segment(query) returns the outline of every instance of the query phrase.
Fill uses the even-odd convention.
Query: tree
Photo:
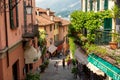
[[[80,31],[84,28],[84,24],[86,23],[86,13],[81,11],[74,11],[70,16],[71,24],[72,24],[74,29],[75,29],[76,32],[82,32]]]

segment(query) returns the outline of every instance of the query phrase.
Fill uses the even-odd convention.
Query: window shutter
[[[112,30],[112,18],[107,18],[105,19],[104,20],[104,30]]]
[[[84,0],[86,1],[85,4],[85,10],[87,13],[87,4],[88,0]]]
[[[14,29],[15,26],[14,25],[13,13],[12,6],[12,0],[9,0],[9,8],[10,14],[9,12],[10,20],[10,28],[13,29]]]
[[[97,0],[97,11],[101,10],[100,9],[100,0]]]
[[[26,28],[27,24],[27,20],[26,13],[27,15],[26,8],[26,2],[25,1],[23,2],[24,6],[23,4],[24,16],[24,25]]]
[[[19,21],[18,10],[18,4],[16,7],[16,27],[20,26],[19,25]],[[17,0],[15,0],[16,2],[17,4]]]
[[[92,11],[93,7],[93,2],[94,1],[90,0],[90,11]]]
[[[107,10],[108,8],[108,0],[105,0],[104,3],[104,10]]]

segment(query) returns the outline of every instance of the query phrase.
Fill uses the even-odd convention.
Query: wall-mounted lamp
[[[32,5],[30,5],[31,0],[28,0],[28,5],[26,7],[27,14],[32,14],[32,7],[33,9]]]

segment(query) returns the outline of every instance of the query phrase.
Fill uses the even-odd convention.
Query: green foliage
[[[26,80],[40,80],[40,74],[36,73],[28,73],[26,77]]]
[[[74,59],[72,59],[72,63],[75,67],[76,64],[76,60]]]
[[[39,41],[38,39],[38,41],[40,46],[44,46],[46,43],[46,32],[44,31],[40,31]]]
[[[72,70],[72,72],[70,73],[77,74],[78,70],[77,71],[77,67],[73,67]]]
[[[107,54],[107,50],[106,49],[101,47],[94,44],[91,44],[87,43],[82,47],[85,48],[86,52],[88,53],[86,54],[93,53],[94,53],[99,55],[104,56]]]
[[[71,14],[71,20],[70,18],[72,26],[74,29],[74,31],[81,33],[83,28],[87,29],[87,33],[88,31],[87,36],[87,37],[90,43],[91,41],[93,43],[95,39],[96,36],[94,32],[95,31],[100,29],[100,26],[104,25],[103,24],[104,19],[107,18],[111,17],[111,16],[110,12],[112,11],[107,10],[106,11],[96,12],[91,12],[93,11],[89,12],[75,11]]]
[[[84,25],[86,22],[86,13],[81,11],[75,11],[70,15],[71,19],[70,17],[71,23],[73,26],[76,32],[82,31],[81,30],[83,27],[84,29]]]
[[[111,13],[112,11],[111,15],[112,13],[112,18],[120,18],[120,9],[117,5],[113,5],[115,6],[113,7]]]
[[[45,72],[44,71],[46,67],[47,66],[43,63],[44,64],[40,65],[41,72]]]
[[[69,40],[70,50],[72,51],[72,55],[74,58],[74,55],[76,48],[74,41],[74,38],[70,37]]]
[[[45,45],[42,49],[42,56],[45,55],[46,51],[46,47]]]
[[[48,66],[49,62],[48,60],[43,63],[47,66]]]

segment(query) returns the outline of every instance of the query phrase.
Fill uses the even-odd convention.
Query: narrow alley
[[[78,79],[74,79],[72,72],[71,74],[71,69],[68,69],[66,65],[65,69],[63,69],[62,64],[62,57],[61,59],[55,58],[52,59],[50,59],[50,62],[48,68],[46,68],[45,72],[44,72],[40,74],[41,78],[41,80],[80,80]],[[54,65],[54,64],[57,60],[58,62],[58,71],[55,70]]]

